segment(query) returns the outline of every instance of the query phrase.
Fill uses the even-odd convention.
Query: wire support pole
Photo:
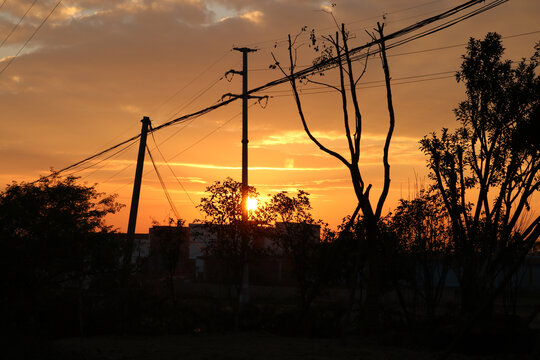
[[[248,47],[239,48],[235,47],[234,50],[241,52],[243,59],[243,64],[242,71],[233,70],[229,70],[226,75],[230,73],[237,74],[242,76],[242,96],[235,96],[231,94],[226,94],[232,97],[242,97],[242,179],[242,198],[241,202],[242,214],[242,222],[245,224],[248,220],[247,200],[248,192],[248,145],[249,141],[248,136],[248,100],[253,97],[250,96],[248,88],[248,53],[257,51],[256,49],[246,48]]]
[[[248,135],[248,101],[249,97],[248,92],[248,53],[256,50],[245,48],[240,48],[242,49],[235,48],[235,50],[241,51],[243,56],[242,85],[243,83],[242,96],[242,214],[243,222],[247,222],[248,218],[247,202],[248,190],[248,142],[249,144]]]
[[[148,130],[150,126],[150,119],[146,115],[141,121],[142,123],[138,155],[136,168],[133,189],[130,211],[127,234],[127,238],[126,251],[124,260],[124,264],[126,267],[130,263],[134,241],[134,237],[135,231],[141,185],[147,137]]]
[[[248,47],[238,48],[233,49],[242,53],[243,61],[242,71],[230,70],[225,74],[226,77],[229,73],[242,75],[242,96],[230,94],[223,95],[233,98],[242,98],[242,170],[241,207],[242,221],[240,234],[242,246],[242,250],[244,259],[243,263],[241,287],[239,299],[239,304],[240,308],[249,301],[249,268],[247,262],[247,251],[249,239],[248,231],[248,211],[247,207],[248,189],[248,145],[249,141],[248,136],[248,100],[253,97],[249,95],[248,84],[248,53],[256,51],[256,49],[246,48]]]

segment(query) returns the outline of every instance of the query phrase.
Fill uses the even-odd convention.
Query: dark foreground
[[[365,338],[351,338],[347,346],[340,339],[315,339],[300,337],[282,337],[262,332],[224,333],[203,333],[197,336],[190,335],[158,336],[102,336],[83,339],[73,338],[57,340],[51,343],[43,344],[41,351],[22,349],[20,355],[29,359],[85,359],[90,360],[105,359],[109,360],[178,359],[218,359],[311,359],[315,360],[336,359],[375,359],[451,359],[455,360],[482,359],[515,359],[534,360],[538,354],[530,355],[495,354],[487,356],[455,354],[447,354],[416,349],[399,348],[371,342]],[[26,351],[28,356],[22,355]]]

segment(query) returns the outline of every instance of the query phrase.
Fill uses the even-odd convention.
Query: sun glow
[[[249,211],[253,211],[257,209],[258,201],[256,198],[248,198],[247,201],[247,210]]]

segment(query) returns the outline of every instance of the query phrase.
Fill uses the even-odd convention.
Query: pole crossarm
[[[259,50],[258,49],[248,48],[249,47],[244,47],[238,48],[240,47],[235,47],[232,49],[243,53],[255,52]]]
[[[242,94],[238,94],[226,93],[222,95],[221,100],[222,100],[226,98],[233,99],[243,98],[244,95]],[[260,100],[265,99],[270,97],[267,95],[262,96],[254,95],[247,95],[247,99],[256,99]]]
[[[235,69],[231,69],[227,71],[224,75],[226,77],[228,76],[226,75],[233,74],[242,75],[244,74],[243,71],[233,70]]]

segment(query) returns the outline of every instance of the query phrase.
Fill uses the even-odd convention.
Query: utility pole
[[[150,125],[150,119],[146,115],[141,121],[142,123],[139,148],[136,169],[133,189],[127,234],[126,250],[124,256],[124,266],[126,269],[130,267],[132,253],[134,244],[134,238],[136,223],[142,178],[143,167],[146,147],[148,129]]]
[[[245,47],[239,48],[234,47],[234,50],[241,52],[243,56],[243,66],[242,71],[234,70],[227,71],[226,75],[230,73],[242,76],[242,95],[225,94],[224,96],[238,97],[242,97],[242,190],[242,197],[241,204],[242,214],[241,239],[244,249],[244,253],[247,249],[248,240],[247,228],[248,230],[248,211],[247,207],[248,191],[248,103],[249,98],[262,98],[257,96],[250,96],[248,93],[248,53],[257,51],[258,50]],[[244,260],[241,291],[239,300],[241,304],[249,302],[249,268],[247,262],[247,257]],[[246,252],[243,256],[247,256]]]
[[[247,206],[248,184],[248,104],[248,100],[251,98],[259,98],[248,95],[248,53],[257,51],[256,49],[246,48],[234,48],[234,50],[242,52],[243,58],[243,67],[242,71],[232,70],[227,71],[226,75],[231,74],[229,73],[240,75],[242,76],[242,95],[240,96],[229,93],[223,96],[240,97],[242,98],[242,204],[241,202],[242,210],[242,218],[243,222],[247,222],[248,216]]]

